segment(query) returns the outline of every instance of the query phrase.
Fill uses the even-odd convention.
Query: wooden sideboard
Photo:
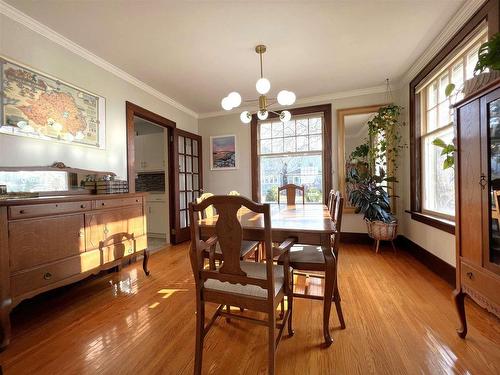
[[[467,332],[467,326],[464,299],[466,294],[483,307],[500,318],[500,218],[498,214],[500,205],[500,133],[500,82],[497,82],[468,97],[456,105],[455,109],[457,150],[455,171],[456,175],[456,234],[457,262],[456,287],[454,297],[461,324],[457,334],[464,339]]]
[[[144,255],[143,266],[145,273],[149,274],[147,266],[148,259],[146,222],[144,206],[146,194],[137,193],[133,194],[61,196],[23,199],[0,200],[0,349],[9,344],[10,328],[9,314],[11,310],[23,300],[52,289],[75,282],[106,269],[121,266],[123,259],[140,254]]]

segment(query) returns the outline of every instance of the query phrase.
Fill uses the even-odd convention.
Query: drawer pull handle
[[[80,208],[81,207],[83,210],[86,206],[83,204],[81,204]]]
[[[466,274],[468,278],[472,280],[474,276],[472,272],[467,272]]]
[[[81,237],[79,238],[83,237],[83,231],[79,231],[78,233],[78,237]]]
[[[25,212],[25,210],[20,210],[19,212],[20,214],[24,214]]]
[[[45,272],[47,273],[44,273],[43,277],[46,281],[47,280],[51,279],[52,275],[50,272]]]
[[[101,205],[104,206],[105,206],[105,202],[102,202]]]

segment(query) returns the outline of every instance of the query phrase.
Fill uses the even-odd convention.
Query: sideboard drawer
[[[78,201],[76,202],[69,202],[51,203],[27,205],[15,206],[9,207],[9,219],[18,219],[35,217],[40,216],[45,216],[68,213],[89,211],[92,207],[91,201]]]
[[[136,197],[121,198],[113,199],[106,199],[96,200],[94,201],[95,205],[95,209],[116,208],[114,207],[127,206],[134,205],[143,203],[143,198],[140,196]]]
[[[461,264],[461,284],[471,288],[498,305],[500,305],[500,283],[498,278],[489,275],[485,269],[478,270],[478,269],[462,261]]]
[[[36,290],[65,279],[69,277],[83,273],[99,267],[101,264],[101,252],[97,249],[86,253],[59,261],[51,263],[26,271],[22,271],[11,275],[11,288],[12,296],[15,297]]]

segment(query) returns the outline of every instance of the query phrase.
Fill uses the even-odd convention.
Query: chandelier
[[[296,96],[293,92],[285,90],[281,90],[278,94],[276,98],[269,98],[265,95],[270,91],[271,85],[269,80],[263,76],[263,71],[262,56],[266,51],[266,45],[257,45],[255,48],[256,53],[259,54],[260,62],[260,77],[256,83],[256,90],[260,95],[258,99],[252,100],[244,100],[247,102],[253,102],[258,103],[257,117],[261,120],[266,120],[270,113],[277,115],[282,122],[288,122],[291,118],[291,114],[289,111],[285,110],[278,112],[268,109],[277,103],[282,106],[286,106],[293,105],[296,99]],[[221,100],[221,104],[222,108],[228,111],[241,105],[242,99],[240,94],[234,91]],[[252,115],[250,111],[243,111],[240,116],[241,121],[246,124],[250,123],[252,119]]]

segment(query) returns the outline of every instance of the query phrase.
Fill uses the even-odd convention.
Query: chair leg
[[[290,311],[288,319],[288,332],[289,336],[293,336],[294,335],[293,324],[293,282],[294,284],[293,278],[293,274],[292,272],[291,284],[289,292],[287,298],[288,306],[288,310]]]
[[[393,240],[391,240],[391,243],[394,253],[398,252],[397,251],[396,247]]]
[[[268,317],[268,375],[275,375],[275,355],[276,351],[275,334],[275,311],[274,307],[271,307],[272,311]]]
[[[226,312],[229,313],[230,313],[230,305],[226,305]],[[229,324],[231,321],[232,320],[228,317],[227,316],[226,320]]]
[[[379,250],[380,240],[376,240],[376,253],[379,253]]]
[[[341,329],[345,329],[346,327],[341,305],[341,299],[337,283],[336,284],[334,294],[334,301],[341,328]]]
[[[333,297],[333,293],[335,286],[335,264],[328,264],[327,262],[325,272],[325,282],[324,301],[323,324],[323,332],[325,340],[325,344],[328,346],[332,344],[333,340],[331,337],[329,327],[329,323],[331,308],[331,302]]]
[[[285,302],[284,298],[283,298],[280,304],[280,311],[279,318],[281,321],[284,317],[285,306]]]
[[[205,307],[203,301],[197,301],[196,326],[196,339],[195,356],[194,375],[201,375],[202,371],[202,361],[203,351],[204,335],[205,313]]]

